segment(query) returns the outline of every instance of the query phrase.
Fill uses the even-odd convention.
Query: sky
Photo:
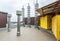
[[[31,11],[30,16],[33,17],[35,16],[35,6],[34,8],[36,1],[37,0],[0,0],[0,11],[4,12],[8,12],[7,13],[12,15],[11,20],[12,21],[17,21],[16,9],[17,10],[21,10],[19,11],[23,10],[21,9],[24,5],[25,11],[25,17],[27,17],[27,7],[29,2],[31,8],[30,11],[31,9],[30,13]],[[38,0],[39,5],[39,9],[40,8],[47,5],[56,1],[57,0],[45,0],[41,1],[43,0]],[[22,21],[22,17],[21,15],[21,19]]]

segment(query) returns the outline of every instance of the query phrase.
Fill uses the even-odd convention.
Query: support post
[[[8,32],[10,32],[11,20],[10,22],[11,18],[11,14],[8,14],[7,17],[7,22],[8,28]]]
[[[24,28],[25,26],[24,15],[25,14],[24,11],[25,10],[24,7],[24,5],[22,9],[22,13],[23,23]]]
[[[17,36],[20,36],[20,21],[21,11],[17,11],[16,14],[17,12]]]
[[[27,11],[28,15],[28,19],[27,17],[28,27],[32,28],[31,27],[30,20],[30,7],[29,2],[27,7],[28,13]]]
[[[35,28],[41,29],[38,27],[38,15],[36,10],[37,10],[39,6],[38,1],[39,0],[36,0],[35,9]]]

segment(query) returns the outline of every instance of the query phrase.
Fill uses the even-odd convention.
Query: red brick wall
[[[27,23],[27,18],[24,18],[24,21],[26,25]]]
[[[31,17],[30,20],[30,24],[33,25],[35,24],[35,17]],[[38,16],[38,26],[40,23],[40,16]],[[27,18],[24,18],[25,24],[27,24]]]
[[[38,16],[38,26],[40,26],[40,16]]]
[[[7,13],[0,12],[0,28],[5,27],[6,27],[7,19]]]
[[[30,24],[33,25],[34,25],[35,21],[35,17],[31,17],[30,20]]]

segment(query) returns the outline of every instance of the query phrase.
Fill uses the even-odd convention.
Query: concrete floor
[[[7,30],[0,31],[0,41],[56,41],[54,37],[54,36],[51,35],[45,32],[34,28],[34,26],[31,27],[33,28],[25,27],[21,27],[21,36],[19,37],[16,36],[17,30],[16,28],[12,29],[11,28],[11,32],[7,32]]]

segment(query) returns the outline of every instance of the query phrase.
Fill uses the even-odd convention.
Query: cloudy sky
[[[7,14],[12,14],[11,22],[12,21],[17,21],[16,10],[21,10],[21,9],[24,5],[25,11],[25,17],[27,17],[27,8],[28,2],[30,4],[31,8],[31,15],[29,16],[34,17],[35,15],[34,16],[35,12],[34,9],[35,11],[34,7],[35,8],[34,6],[36,2],[35,1],[37,0],[0,0],[0,11],[7,12],[9,13]],[[39,5],[39,9],[40,8],[51,3],[55,2],[57,0],[45,0],[41,1],[43,0],[38,0]]]

